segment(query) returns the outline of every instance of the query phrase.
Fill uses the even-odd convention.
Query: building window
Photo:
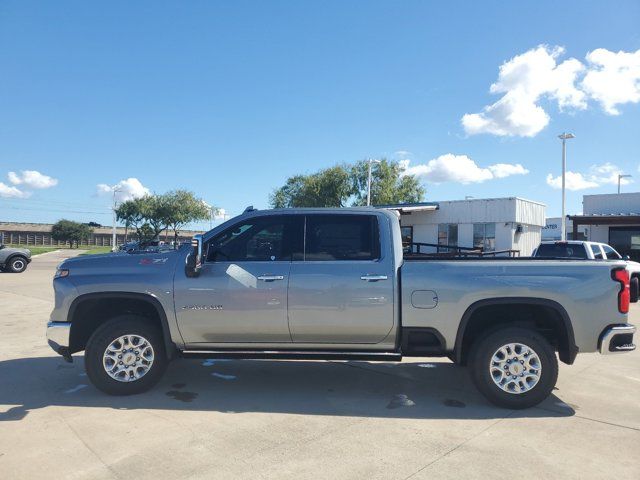
[[[401,235],[403,248],[406,250],[410,250],[411,246],[413,242],[413,226],[401,226]]]
[[[495,223],[478,223],[473,225],[473,244],[474,248],[481,248],[485,251],[495,251]]]
[[[443,246],[456,247],[458,244],[458,224],[439,224],[438,227],[438,253],[443,252],[447,252],[451,250],[448,248],[442,248],[439,246]]]
[[[634,226],[629,227],[609,227],[609,244],[614,248],[622,255],[629,255],[632,260],[636,261],[640,261],[640,227]]]

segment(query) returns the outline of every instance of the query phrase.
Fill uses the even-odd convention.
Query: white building
[[[636,261],[640,261],[640,192],[630,193],[591,195],[583,195],[583,214],[568,217],[573,221],[573,230],[585,225],[588,229],[588,240],[610,244],[623,255],[628,255]]]
[[[540,203],[515,197],[508,198],[475,199],[383,206],[399,211],[404,243],[423,243],[442,246],[422,247],[422,252],[448,251],[444,245],[471,248],[483,247],[483,251],[502,251],[515,250],[522,256],[529,256],[541,241],[541,232],[545,224],[545,205]]]

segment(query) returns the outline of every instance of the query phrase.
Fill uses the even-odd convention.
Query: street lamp
[[[111,188],[113,193],[112,220],[112,251],[116,251],[117,248],[116,243],[116,193],[121,191],[121,187],[115,186]]]
[[[372,167],[372,163],[380,164],[381,162],[380,160],[368,159],[368,169],[367,190],[367,206],[370,206],[371,194]]]
[[[566,231],[565,208],[566,199],[565,188],[566,166],[566,140],[575,138],[574,134],[568,133],[564,133],[558,136],[562,141],[562,209],[561,232],[561,241],[566,241]]]
[[[629,174],[618,174],[618,186],[617,193],[620,194],[621,192],[621,179],[626,178],[630,178],[633,176]]]

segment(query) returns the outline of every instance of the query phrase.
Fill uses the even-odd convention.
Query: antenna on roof
[[[253,206],[254,205],[249,205],[251,206],[246,207],[243,213],[248,213],[252,212],[256,210]]]

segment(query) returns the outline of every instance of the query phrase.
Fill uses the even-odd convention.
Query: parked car
[[[31,250],[24,248],[15,248],[0,244],[0,270],[7,272],[16,273],[24,272],[31,261]]]
[[[440,258],[403,253],[398,217],[392,212],[367,208],[251,210],[193,239],[191,248],[135,255],[97,255],[68,259],[61,263],[54,278],[55,303],[46,332],[50,346],[70,361],[73,353],[85,350],[84,363],[89,380],[107,394],[124,395],[147,391],[161,378],[171,358],[213,358],[332,359],[383,361],[399,361],[405,356],[446,356],[469,368],[473,382],[490,401],[507,408],[525,408],[538,404],[552,392],[558,376],[558,360],[571,365],[578,353],[598,351],[603,354],[633,351],[634,326],[627,323],[630,299],[629,276],[623,261],[556,260],[507,258]]]

